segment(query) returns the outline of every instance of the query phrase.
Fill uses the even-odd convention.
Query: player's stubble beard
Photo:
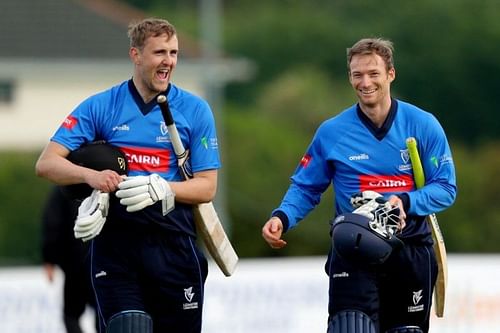
[[[169,72],[165,79],[159,79],[157,74],[158,68],[148,74],[142,72],[140,76],[141,85],[147,90],[144,92],[145,96],[143,96],[144,101],[147,103],[153,98],[160,93],[165,91],[167,89],[173,70],[172,68],[169,68]],[[145,78],[149,77],[149,79]]]

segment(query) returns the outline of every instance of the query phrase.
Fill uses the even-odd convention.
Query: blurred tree
[[[226,129],[226,149],[232,153],[227,156],[227,163],[231,166],[227,171],[229,185],[227,191],[230,201],[229,212],[232,217],[233,227],[232,237],[237,251],[242,256],[282,255],[299,254],[305,255],[324,254],[329,245],[328,227],[328,220],[332,216],[331,205],[332,195],[325,194],[324,203],[318,209],[301,223],[301,231],[297,233],[290,232],[287,236],[294,245],[286,248],[278,253],[269,248],[261,237],[261,227],[270,215],[272,209],[278,205],[289,184],[289,178],[299,162],[308,144],[309,136],[299,131],[291,134],[289,127],[278,122],[269,119],[253,112],[228,112],[225,117]]]
[[[5,152],[0,155],[0,264],[22,264],[40,262],[41,257],[40,248],[40,239],[41,227],[40,222],[42,205],[49,190],[49,183],[36,177],[34,173],[34,164],[38,155],[33,153]]]
[[[495,142],[473,149],[457,144],[452,145],[457,172],[458,188],[458,194],[456,203],[452,208],[439,214],[440,225],[443,231],[449,250],[456,252],[496,252],[500,251],[498,232],[500,228],[500,209],[498,205],[498,198],[500,194],[500,180],[497,176],[500,165],[500,142]]]
[[[256,112],[260,113],[262,117],[270,117],[275,123],[280,123],[308,135],[309,140],[321,122],[337,114],[351,104],[340,104],[353,98],[354,94],[348,84],[339,84],[339,80],[334,81],[323,71],[316,67],[305,65],[300,65],[293,69],[289,69],[261,88],[261,92],[256,101]]]
[[[367,0],[351,1],[317,1],[311,2],[288,1],[284,4],[280,2],[257,2],[250,7],[245,0],[241,6],[235,4],[226,9],[226,49],[233,53],[243,55],[256,61],[259,71],[255,81],[245,85],[232,85],[228,90],[228,97],[236,103],[252,103],[261,93],[261,86],[287,71],[292,71],[304,64],[315,67],[334,79],[343,78],[346,72],[345,49],[360,37],[381,36],[395,41],[397,78],[393,88],[397,96],[421,106],[434,113],[444,125],[450,137],[467,144],[477,144],[499,137],[496,127],[500,120],[495,97],[486,87],[496,87],[500,71],[500,62],[492,55],[500,52],[500,22],[495,15],[500,9],[500,2],[492,0],[474,1],[470,0],[442,1],[438,3],[432,0],[407,3],[393,0],[383,0],[376,2]],[[251,21],[244,19],[249,11],[253,12]]]

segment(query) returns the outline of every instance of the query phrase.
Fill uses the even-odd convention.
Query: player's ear
[[[390,82],[394,81],[396,77],[396,71],[394,67],[393,67],[388,70],[388,75]]]
[[[131,47],[129,51],[129,56],[132,62],[136,65],[138,65],[140,62],[140,51],[135,47]]]

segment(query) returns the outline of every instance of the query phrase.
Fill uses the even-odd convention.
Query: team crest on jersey
[[[168,129],[165,122],[163,121],[161,121],[160,126],[160,130],[163,136],[167,135],[168,131]]]
[[[169,142],[168,129],[165,122],[161,120],[160,125],[160,131],[162,135],[156,137],[156,141],[157,143],[162,142]]]
[[[410,159],[408,149],[403,149],[405,150],[400,150],[400,155],[402,160],[404,164],[407,164],[408,163]]]
[[[400,156],[403,163],[404,164],[399,165],[398,168],[401,171],[409,170],[413,167],[411,167],[410,158],[409,154],[408,149],[403,149],[405,150],[400,150]]]

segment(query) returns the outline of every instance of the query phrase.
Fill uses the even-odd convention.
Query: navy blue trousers
[[[334,250],[330,251],[329,257],[325,267],[326,271],[330,278],[329,293],[329,317],[343,310],[359,310],[370,316],[378,332],[382,333],[391,328],[409,325],[419,326],[424,332],[428,332],[433,287],[437,277],[437,265],[432,245],[416,245],[406,244],[401,249],[395,250],[383,264],[377,265],[358,265],[344,260],[337,255]]]
[[[147,312],[153,319],[153,329],[155,333],[173,332],[201,333],[204,290],[204,285],[208,272],[208,266],[206,258],[198,248],[193,238],[185,234],[168,232],[157,227],[148,225],[138,225],[134,226],[124,223],[120,227],[104,228],[102,233],[94,239],[91,249],[91,264],[93,288],[96,294],[97,308],[101,325],[101,333],[105,332],[105,324],[113,314],[128,310],[139,310]]]

